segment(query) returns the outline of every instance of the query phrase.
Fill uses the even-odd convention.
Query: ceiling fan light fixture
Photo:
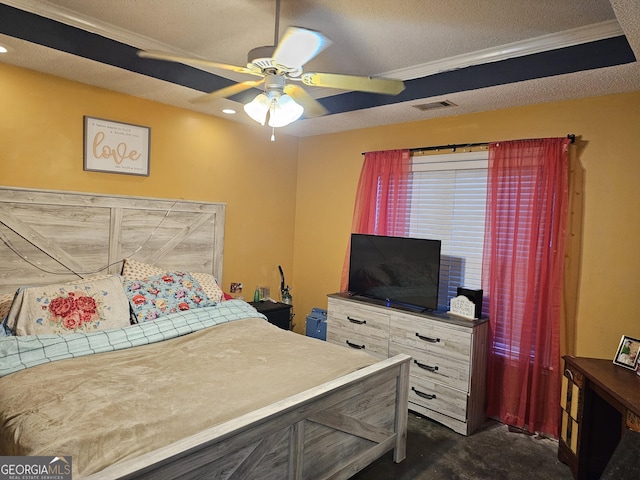
[[[254,120],[262,125],[265,125],[267,114],[268,113],[272,103],[271,99],[268,98],[266,94],[262,93],[257,95],[254,99],[243,107],[248,116]]]
[[[268,125],[272,127],[283,127],[293,122],[301,117],[304,111],[304,108],[293,100],[293,98],[286,94],[281,94],[278,99],[273,102],[270,112]]]

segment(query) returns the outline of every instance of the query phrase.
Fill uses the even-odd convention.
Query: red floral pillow
[[[89,279],[70,283],[24,288],[18,292],[11,306],[7,319],[7,326],[17,335],[61,334],[79,332],[88,332],[130,326],[129,304],[119,276],[114,275],[95,279]]]

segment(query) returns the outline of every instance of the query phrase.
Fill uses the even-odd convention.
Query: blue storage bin
[[[315,338],[326,341],[327,327],[327,311],[320,308],[313,308],[311,313],[306,316],[306,336]]]

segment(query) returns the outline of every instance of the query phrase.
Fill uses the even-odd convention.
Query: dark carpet
[[[479,431],[468,437],[460,435],[434,421],[409,412],[407,448],[407,457],[402,463],[394,464],[392,458],[392,453],[388,453],[351,478],[355,480],[446,480],[469,480],[473,479],[492,480],[530,479],[541,480],[573,480],[569,467],[557,460],[557,441],[549,438],[511,431],[506,425],[488,419]]]

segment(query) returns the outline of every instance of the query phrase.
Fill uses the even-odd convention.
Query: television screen
[[[384,300],[390,305],[404,306],[420,310],[437,310],[440,262],[441,241],[437,240],[400,237],[380,236],[364,234],[352,234],[351,241],[350,262],[348,288],[351,294]]]

